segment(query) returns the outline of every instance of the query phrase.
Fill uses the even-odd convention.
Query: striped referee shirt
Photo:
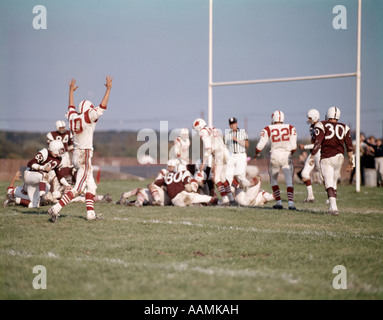
[[[242,129],[238,128],[236,132],[231,129],[226,130],[225,139],[225,143],[227,146],[228,150],[230,154],[235,154],[246,153],[246,149],[245,147],[240,145],[238,142],[233,140],[233,137],[236,137],[238,141],[244,141],[248,140],[248,136],[245,130],[246,129]]]

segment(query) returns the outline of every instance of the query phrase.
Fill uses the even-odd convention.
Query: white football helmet
[[[84,100],[80,102],[79,105],[78,113],[81,114],[92,108],[94,108],[93,103],[88,100]]]
[[[193,121],[193,129],[194,129],[199,132],[202,129],[207,125],[205,121],[201,118],[197,118],[197,119]]]
[[[312,124],[318,122],[320,118],[320,114],[318,110],[314,109],[310,109],[307,113],[307,117],[308,119],[307,124]],[[310,119],[311,117],[311,121]]]
[[[56,120],[55,127],[56,125],[56,130],[61,133],[64,133],[65,131],[66,126],[64,121],[60,120],[58,120],[57,122]],[[59,129],[62,128],[64,129]]]
[[[273,124],[277,122],[279,122],[283,123],[284,121],[284,113],[282,111],[278,110],[276,112],[275,110],[271,117],[272,121],[271,120],[271,124]]]
[[[186,141],[189,137],[189,130],[186,128],[182,128],[180,132],[180,136],[182,139],[182,140]]]
[[[176,172],[179,164],[180,163],[178,159],[171,159],[169,160],[168,160],[167,164],[167,168],[169,172]],[[172,168],[171,170],[169,169]]]
[[[61,156],[64,152],[64,146],[62,142],[63,141],[58,140],[54,140],[49,143],[49,145],[48,150],[57,155]]]
[[[340,109],[336,107],[330,107],[327,112],[327,120],[332,119],[334,119],[339,120],[341,113]]]

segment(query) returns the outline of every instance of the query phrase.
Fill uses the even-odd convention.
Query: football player
[[[340,172],[344,161],[344,144],[348,155],[348,164],[346,170],[351,172],[354,166],[352,141],[350,133],[350,128],[345,124],[338,122],[341,114],[340,109],[336,107],[330,107],[327,112],[326,119],[328,120],[319,122],[315,126],[315,143],[310,157],[311,165],[314,165],[315,157],[317,153],[321,150],[320,166],[329,202],[329,209],[328,213],[332,215],[339,215],[336,199],[337,197],[337,182],[340,176]]]
[[[73,164],[71,160],[74,148],[73,136],[71,131],[66,129],[65,121],[61,120],[57,120],[55,124],[56,128],[56,131],[52,131],[48,133],[47,134],[47,140],[48,146],[51,141],[55,140],[59,140],[63,143],[64,147],[64,152],[62,156],[62,164],[61,162],[62,167],[69,167]]]
[[[293,179],[294,169],[292,159],[292,154],[297,150],[297,135],[295,127],[289,124],[284,124],[284,113],[278,109],[271,115],[271,125],[266,126],[261,132],[260,139],[255,149],[254,160],[269,142],[271,146],[270,151],[269,173],[271,186],[277,203],[272,207],[275,209],[283,209],[278,180],[279,171],[282,169],[284,176],[287,189],[288,206],[289,210],[296,210],[294,203],[294,192]]]
[[[320,170],[320,151],[319,149],[315,156],[313,165],[310,164],[310,155],[308,155],[304,164],[304,167],[301,173],[302,180],[305,184],[307,188],[308,196],[303,202],[314,203],[315,199],[313,192],[311,177],[311,174],[314,169]],[[311,124],[309,128],[311,139],[311,144],[306,145],[300,144],[299,147],[302,150],[310,150],[314,147],[315,137],[315,131],[314,126],[319,122],[320,118],[320,114],[318,110],[314,109],[310,109],[307,113],[307,124]]]
[[[146,187],[148,188],[136,188],[127,192],[122,193],[120,199],[116,204],[125,205],[129,206],[134,205],[138,207],[145,205],[151,205],[158,206],[171,205],[170,200],[166,191],[163,187],[159,187],[155,185],[155,181],[159,180],[164,178],[168,172],[166,168],[159,171],[159,172],[155,180]],[[136,196],[136,200],[132,202],[128,201],[129,198]]]
[[[178,161],[182,164],[187,165],[189,164],[189,146],[190,148],[189,130],[186,128],[182,128],[180,132],[180,134],[176,139],[174,143],[174,158],[180,160]]]
[[[226,178],[226,164],[229,157],[228,149],[224,143],[222,134],[214,127],[207,126],[206,122],[203,119],[199,118],[193,121],[193,128],[198,132],[203,144],[203,161],[197,171],[203,171],[210,157],[212,157],[212,170],[214,174],[214,182],[222,198],[222,203],[235,205],[234,197],[231,190],[230,184]]]
[[[236,186],[235,193],[235,198],[237,202],[240,206],[261,206],[271,201],[275,201],[274,194],[267,192],[261,188],[261,177],[259,176],[251,179],[253,185],[250,187],[243,186],[237,175],[233,181]]]
[[[64,176],[61,175],[59,170],[61,163],[61,154],[65,151],[62,142],[58,140],[54,140],[49,145],[48,149],[46,148],[39,151],[33,159],[28,162],[27,168],[24,172],[24,183],[22,187],[8,187],[7,194],[6,205],[12,202],[31,208],[38,208],[40,205],[40,198],[45,196],[48,192],[50,188],[49,184],[44,181],[44,177],[51,171],[54,170],[60,182],[61,183],[68,188],[70,187]]]
[[[48,210],[48,214],[51,216],[52,222],[56,222],[59,216],[61,209],[77,196],[82,193],[87,189],[85,196],[86,200],[87,220],[94,220],[98,219],[94,209],[94,199],[97,187],[93,175],[92,159],[93,155],[93,137],[97,122],[107,108],[107,106],[112,86],[112,77],[107,76],[105,85],[106,89],[104,96],[99,106],[95,107],[89,100],[84,100],[80,102],[77,112],[74,106],[74,99],[73,95],[77,88],[75,79],[72,79],[69,84],[69,104],[67,116],[74,139],[74,146],[73,162],[76,169],[76,183],[74,187],[62,197],[58,203],[53,206]]]
[[[196,204],[205,204],[210,205],[217,204],[218,200],[208,195],[202,195],[196,192],[198,190],[193,188],[196,184],[192,184],[192,178],[190,172],[186,170],[183,166],[182,169],[177,171],[176,164],[173,160],[169,160],[167,170],[168,168],[168,172],[164,178],[156,181],[155,184],[160,187],[166,185],[169,198],[174,206],[178,206],[182,207],[189,206]]]

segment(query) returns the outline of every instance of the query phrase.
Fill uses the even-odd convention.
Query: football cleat
[[[51,217],[51,221],[54,223],[58,220],[59,216],[59,214],[55,212],[54,208],[52,206],[49,210],[48,208],[48,213]]]
[[[276,204],[271,208],[275,209],[279,209],[277,210],[283,209],[283,205]]]
[[[16,196],[14,196],[9,193],[7,193],[6,198],[7,199],[3,202],[3,206],[4,208],[8,206],[8,204],[13,203],[15,203],[16,198],[14,197]]]
[[[291,210],[297,210],[295,206],[293,205],[291,206],[289,206],[288,209]]]
[[[328,214],[329,212],[329,214],[334,216],[338,216],[339,214],[338,210],[329,210]]]
[[[315,202],[315,198],[307,198],[302,201],[304,203],[314,203]]]
[[[87,219],[88,221],[99,220],[103,220],[105,219],[100,217],[94,212],[96,211],[90,210],[87,213]]]

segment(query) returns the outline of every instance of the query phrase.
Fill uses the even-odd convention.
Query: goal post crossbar
[[[356,164],[355,162],[356,168],[356,192],[360,192],[361,177],[360,166],[361,166],[360,161],[360,118],[361,96],[361,34],[362,0],[356,0],[358,4],[357,23],[357,55],[356,72],[350,73],[327,75],[318,76],[298,77],[288,78],[270,79],[258,80],[240,81],[218,82],[213,82],[213,0],[209,0],[209,62],[208,101],[208,122],[211,127],[213,120],[213,88],[218,86],[239,85],[280,82],[324,79],[346,77],[356,77],[356,145],[355,152]]]
[[[215,82],[210,83],[209,85],[213,87],[220,86],[242,85],[251,84],[271,83],[282,82],[298,81],[309,80],[315,80],[335,78],[348,77],[354,77],[358,75],[355,71],[354,73],[349,73],[335,74],[325,75],[311,76],[293,77],[279,78],[269,79],[251,80],[237,81]]]

